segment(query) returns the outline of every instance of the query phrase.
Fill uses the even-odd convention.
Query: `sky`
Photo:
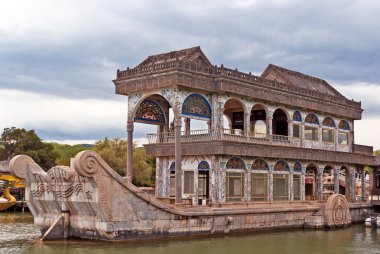
[[[115,94],[113,80],[116,76],[116,70],[135,66],[151,55],[199,45],[212,63],[259,75],[270,63],[324,79],[349,99],[353,98],[362,102],[363,120],[355,122],[355,142],[380,149],[380,137],[378,133],[380,124],[380,1],[362,0],[307,1],[295,0],[251,0],[225,1],[149,0],[111,1],[95,0],[87,1],[16,0],[2,2],[0,8],[0,129],[13,126],[33,130],[44,140],[71,144],[80,143],[90,143],[103,138],[126,137],[127,97]],[[134,138],[143,143],[147,131],[155,130],[136,125]]]

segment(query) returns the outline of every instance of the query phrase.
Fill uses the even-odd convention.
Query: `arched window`
[[[318,129],[317,125],[319,125],[319,121],[316,115],[312,114],[308,114],[305,119],[305,123],[309,124],[310,125],[305,125],[305,139],[311,141],[318,141]]]
[[[273,179],[273,200],[276,201],[280,201],[289,200],[289,176],[288,171],[289,173],[289,168],[288,164],[284,161],[279,161],[275,164],[274,168]]]
[[[198,203],[201,204],[203,203],[201,202],[207,202],[207,201],[209,198],[209,176],[210,166],[208,162],[206,161],[201,161],[198,165]]]
[[[258,104],[256,104],[252,107],[251,112],[250,120],[251,130],[252,131],[255,137],[266,137],[267,129],[266,118],[267,120],[267,111],[264,105]]]
[[[301,138],[301,127],[302,117],[299,111],[295,111],[293,115],[293,137],[298,139]]]
[[[243,201],[244,199],[244,173],[241,171],[227,171],[226,174],[226,202],[230,202]],[[226,169],[246,169],[245,164],[242,159],[241,159],[237,157],[231,157],[233,158],[229,159],[226,165]]]
[[[197,94],[191,94],[184,100],[182,108],[182,113],[183,115],[194,116],[204,118],[211,118],[211,107],[209,103],[206,98],[201,95]]]
[[[305,196],[306,200],[318,200],[318,195],[319,195],[317,187],[318,181],[318,171],[317,166],[313,164],[309,164],[306,168],[305,181]]]
[[[296,200],[301,200],[301,177],[302,167],[300,163],[298,162],[297,161],[294,165],[293,170],[293,200],[298,201]]]
[[[323,121],[322,123],[323,127],[322,132],[322,141],[325,142],[330,143],[334,143],[335,139],[334,138],[334,129],[331,128],[335,128],[335,124],[334,120],[330,117],[326,117]]]
[[[246,112],[246,108],[243,102],[239,99],[232,98],[228,100],[227,100],[225,104],[224,105],[224,115],[228,117],[230,120],[231,125],[230,127],[231,129],[235,129],[244,130],[244,124],[246,120],[244,116],[244,112]]]
[[[268,199],[268,192],[269,194],[268,187],[268,175],[269,167],[267,163],[263,160],[262,159],[258,159],[253,162],[253,163],[251,167],[252,170],[251,175],[251,201],[267,201]]]
[[[275,135],[288,136],[288,119],[287,115],[284,110],[278,108],[274,111],[273,116],[272,124],[273,134]]]
[[[348,145],[348,131],[350,131],[350,128],[348,122],[344,120],[341,120],[338,126],[339,130],[338,135],[338,144],[343,145]]]
[[[165,116],[163,111],[161,107],[157,102],[147,99],[146,99],[141,102],[141,103],[138,108],[135,115],[135,121],[138,122],[149,123],[156,124],[160,125],[165,124]]]
[[[228,160],[226,165],[226,169],[246,169],[246,168],[245,164],[243,160],[237,157],[233,157]]]
[[[334,172],[333,168],[329,165],[326,165],[323,171],[322,179],[323,183],[323,199],[326,200],[327,200],[330,195],[334,194],[334,184],[335,180],[334,176]]]
[[[210,170],[210,166],[208,162],[206,161],[201,161],[198,165],[198,169],[201,170]]]
[[[176,183],[175,178],[175,162],[172,162],[170,165],[169,169],[170,173],[170,187],[169,192],[171,197],[174,197],[175,195],[175,181]]]
[[[305,123],[314,124],[319,125],[319,121],[318,117],[314,114],[309,113],[306,117],[305,119]]]
[[[296,122],[302,122],[302,117],[299,111],[295,111],[293,115],[293,121]]]

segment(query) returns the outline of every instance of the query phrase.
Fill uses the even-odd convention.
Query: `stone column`
[[[175,132],[175,178],[176,182],[175,189],[175,203],[178,204],[182,203],[182,166],[181,168],[182,163],[182,159],[181,138],[181,128],[182,126],[181,117],[177,117],[174,122]]]
[[[339,150],[338,149],[338,140],[339,132],[337,128],[334,129],[334,133],[335,141],[334,139],[335,151]]]
[[[245,112],[244,115],[244,133],[247,138],[250,132],[250,115],[252,115],[248,112]]]
[[[190,135],[190,120],[191,122],[190,118],[185,118],[185,131],[186,135]]]
[[[323,177],[321,172],[318,172],[318,184],[317,189],[318,187],[317,194],[319,197],[320,202],[322,199],[323,201]],[[322,171],[323,173],[323,169],[321,169]]]
[[[288,131],[288,136],[292,138],[293,136],[293,121],[289,120],[288,121],[288,128],[289,126]]]
[[[301,201],[305,201],[305,174],[303,171],[301,174]]]
[[[211,204],[215,204],[219,202],[218,195],[219,197],[218,191],[220,191],[219,184],[219,176],[220,166],[217,160],[216,156],[211,156],[211,163],[210,178],[209,183],[210,181],[209,188],[209,193],[211,201]]]
[[[212,125],[211,120],[209,120],[207,121],[208,127],[208,129],[211,130],[212,129]]]
[[[127,167],[126,180],[131,183],[133,178],[132,162],[133,148],[133,135],[134,125],[133,121],[128,121],[127,124]]]
[[[318,137],[319,147],[321,147],[323,143],[322,136],[322,125],[319,125],[318,128]]]
[[[267,116],[266,120],[267,128],[267,134],[269,135],[273,134],[272,126],[272,122],[273,118],[272,116]]]
[[[355,173],[355,169],[352,169],[351,167],[350,172],[350,183],[351,187],[350,189],[351,193],[349,194],[351,194],[350,197],[351,195],[351,200],[354,201],[356,200],[356,184]]]
[[[300,144],[301,142],[301,147],[305,147],[305,124],[303,121],[301,124],[301,128],[300,132],[301,130],[300,136],[301,140]]]
[[[361,181],[362,187],[361,185],[362,196],[362,200],[365,201],[366,199],[366,193],[365,178],[365,172],[364,168],[362,168],[361,177],[362,177]]]
[[[250,202],[251,200],[251,174],[248,172],[244,172],[244,183],[245,181],[244,192],[245,200],[246,202]]]
[[[294,200],[293,185],[293,172],[290,172],[289,175],[289,187],[290,201],[293,201]]]
[[[339,175],[337,171],[334,171],[334,192],[335,194],[339,194]]]
[[[268,175],[268,179],[269,185],[268,183],[269,189],[269,196],[268,200],[269,202],[273,202],[273,172],[269,172]]]

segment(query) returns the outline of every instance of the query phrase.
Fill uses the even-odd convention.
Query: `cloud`
[[[6,100],[11,111],[22,115],[24,119],[7,114],[8,119],[0,127],[7,126],[12,122],[28,127],[39,129],[43,136],[50,139],[93,139],[108,135],[123,135],[126,109],[119,111],[117,117],[112,110],[108,119],[105,115],[100,119],[106,128],[100,128],[86,112],[91,110],[85,103],[92,104],[103,115],[101,104],[116,110],[116,105],[125,103],[125,97],[114,95],[114,86],[111,81],[116,75],[116,70],[135,66],[149,55],[200,45],[213,64],[223,64],[228,67],[259,74],[271,63],[324,79],[348,96],[363,102],[364,118],[380,119],[379,104],[373,94],[378,93],[380,84],[380,34],[375,32],[380,30],[379,2],[367,0],[357,1],[352,0],[320,1],[282,0],[271,1],[261,0],[214,1],[136,0],[127,1],[117,0],[111,2],[102,0],[66,1],[54,2],[46,0],[29,1],[8,1],[3,3],[0,12],[0,88],[10,96],[14,92],[13,101]],[[37,96],[40,104],[32,100],[28,101],[33,107],[14,97],[22,91]],[[25,116],[21,114],[21,106],[42,111],[43,119],[33,112]],[[97,126],[86,126],[88,130],[71,122],[77,116],[81,123],[91,123]],[[61,114],[60,120],[47,110],[49,106]],[[68,104],[67,109],[58,107],[53,100]],[[38,120],[35,124],[29,115]],[[79,106],[74,108],[69,105]]]

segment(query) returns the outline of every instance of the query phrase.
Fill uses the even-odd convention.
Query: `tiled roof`
[[[192,61],[196,59],[197,58],[201,57],[204,62],[208,65],[212,65],[202,51],[199,46],[195,47],[170,52],[168,53],[159,54],[150,56],[137,66],[138,67],[142,67],[165,62],[177,61],[179,60],[188,61]]]
[[[306,88],[328,94],[336,96],[343,96],[324,80],[311,76],[271,64],[265,69],[266,70],[262,73],[261,77],[272,80],[284,83],[292,84],[301,87]]]

